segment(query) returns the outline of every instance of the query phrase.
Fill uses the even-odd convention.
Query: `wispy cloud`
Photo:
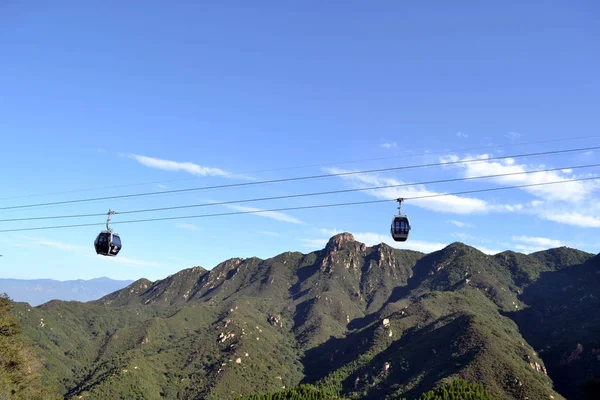
[[[410,204],[434,211],[459,214],[486,213],[492,211],[514,211],[519,209],[523,206],[517,205],[494,205],[480,199],[469,197],[450,195],[410,200]],[[388,199],[392,200],[400,197],[409,198],[425,196],[435,196],[443,193],[427,190],[424,185],[415,185],[402,187],[368,190],[362,192],[380,199]],[[389,186],[405,184],[405,182],[391,178],[384,178],[374,174],[362,174],[358,175],[344,175],[339,177],[348,182],[355,188],[364,188],[372,186]],[[338,174],[352,171],[345,170],[337,168],[323,168],[326,171],[333,174]]]
[[[157,184],[157,187],[161,189],[168,189],[168,186],[163,184]]]
[[[57,241],[43,240],[36,240],[38,241],[33,241],[32,244],[44,246],[67,251],[81,251],[85,249],[81,246],[72,245],[67,243]]]
[[[24,235],[20,237],[20,243],[12,244],[18,247],[31,248],[36,248],[43,247],[57,249],[65,251],[74,252],[82,252],[89,251],[90,247],[78,245],[74,245],[69,243],[53,240],[51,240],[41,237],[35,237]]]
[[[9,244],[13,247],[26,248],[34,248],[37,246],[31,245],[33,244],[23,243],[13,243]]]
[[[544,250],[551,248],[559,247],[565,244],[561,241],[556,239],[552,239],[543,237],[537,237],[521,235],[522,236],[513,236],[512,239],[515,242],[519,242],[511,246],[517,251],[522,252],[527,254]]]
[[[550,168],[544,165],[531,166],[524,164],[516,164],[515,160],[511,158],[501,160],[485,161],[490,157],[487,153],[463,158],[453,155],[441,157],[439,161],[443,163],[452,162],[460,162],[456,164],[452,164],[452,168],[461,168],[464,172],[464,177],[468,178],[480,176],[507,174],[521,174],[498,177],[489,179],[493,182],[505,185],[515,185],[542,184],[551,182],[564,181],[572,179],[595,176],[594,174],[580,175],[575,175],[572,170],[566,169],[555,171],[551,171],[523,174],[525,172]],[[588,197],[591,193],[600,187],[596,181],[580,181],[578,182],[569,182],[524,188],[520,189],[534,195],[547,200],[579,201]],[[476,162],[462,163],[467,160],[481,160]]]
[[[278,221],[296,224],[305,224],[304,222],[296,218],[290,216],[284,213],[271,211],[264,211],[263,209],[251,207],[235,205],[229,204],[224,205],[224,206],[237,211],[245,212],[249,212],[256,213],[253,215],[261,216],[267,218],[273,219]]]
[[[518,138],[522,136],[521,134],[517,132],[511,131],[512,132],[508,132],[505,136],[511,140],[511,142],[515,142]]]
[[[600,227],[600,200],[597,195],[600,186],[600,182],[595,180],[568,182],[521,188],[517,189],[538,198],[518,207],[513,210],[542,219],[579,227],[596,228]],[[524,174],[526,172],[551,168],[545,165],[537,165],[517,164],[515,159],[509,158],[502,160],[487,160],[491,157],[487,153],[461,158],[456,155],[447,156],[440,158],[440,162],[460,162],[446,167],[461,170],[464,177],[507,174],[520,174],[493,178],[489,180],[493,183],[505,185],[521,185],[544,184],[551,182],[561,182],[573,179],[597,177],[594,173],[575,174],[573,169],[565,169]],[[467,160],[481,160],[477,162],[460,163]]]
[[[139,163],[147,167],[166,171],[177,172],[184,172],[196,176],[217,176],[229,178],[253,180],[253,178],[240,174],[232,174],[219,168],[202,166],[198,164],[189,161],[181,162],[157,158],[142,155],[132,154],[119,154],[135,160]]]
[[[543,237],[538,237],[526,236],[523,235],[519,236],[513,236],[512,239],[514,241],[525,243],[532,245],[540,246],[544,246],[547,248],[555,247],[559,247],[563,245],[563,244],[560,240],[547,238]]]
[[[87,254],[83,256],[109,262],[123,264],[131,266],[148,267],[164,267],[163,265],[157,262],[135,259],[124,257],[120,255],[116,257],[108,257],[100,255],[91,255]]]
[[[465,133],[461,132],[457,132],[456,135],[457,137],[462,138],[468,138],[469,135]]]
[[[170,171],[181,171],[186,172],[192,175],[201,176],[224,176],[230,174],[219,168],[206,167],[190,162],[179,162],[156,158],[140,155],[132,154],[128,156],[134,159],[143,165],[152,168]]]
[[[500,245],[505,246],[505,244],[499,242],[495,242],[491,240],[481,236],[475,236],[461,232],[456,232],[451,235],[457,237],[461,241],[466,244],[479,250],[486,254],[490,254],[491,255],[499,253],[503,251],[496,248],[491,248],[486,245]],[[485,246],[480,243],[486,244]]]
[[[541,251],[548,249],[543,247],[538,246],[534,246],[521,244],[516,244],[512,247],[514,251],[526,254],[529,254]]]
[[[397,143],[395,142],[388,142],[381,144],[380,147],[387,149],[393,148],[397,148]]]
[[[108,257],[95,254],[93,246],[81,246],[59,241],[40,238],[29,238],[27,242],[16,244],[20,247],[31,247],[42,246],[76,254],[76,255],[115,263],[119,263],[132,266],[164,267],[160,263],[125,257],[119,254],[117,257]]]
[[[494,255],[502,252],[503,250],[496,249],[490,248],[484,246],[478,245],[470,245],[485,254],[492,255]]]
[[[202,229],[198,226],[190,223],[179,223],[175,225],[177,226],[175,227],[182,229],[197,231]]]
[[[448,222],[460,228],[474,228],[475,226],[473,224],[456,220],[449,220]]]
[[[451,234],[453,235],[452,236],[456,237],[461,240],[465,241],[470,240],[474,240],[478,239],[474,236],[463,232],[455,232]]]
[[[562,210],[531,210],[531,212],[536,214],[540,217],[544,219],[569,225],[586,228],[600,228],[600,214],[592,215],[574,211],[569,212],[565,212]]]
[[[280,236],[280,234],[276,232],[268,231],[258,231],[257,233],[262,235],[278,237]]]

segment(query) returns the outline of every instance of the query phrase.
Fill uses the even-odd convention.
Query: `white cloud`
[[[10,245],[14,247],[25,248],[33,248],[36,246],[30,245],[32,244],[22,243],[14,243]]]
[[[574,175],[572,170],[566,169],[558,171],[549,171],[524,174],[525,172],[549,168],[543,165],[529,166],[522,164],[516,164],[515,160],[511,158],[500,160],[484,161],[490,157],[486,154],[466,157],[462,159],[455,155],[446,156],[439,159],[443,163],[471,160],[482,160],[475,162],[462,162],[452,165],[453,168],[462,168],[464,172],[464,178],[471,178],[479,176],[510,174],[514,175],[496,177],[486,180],[505,185],[519,185],[542,184],[552,182],[564,181],[578,178],[595,176],[590,174],[583,176]],[[519,189],[548,200],[580,201],[588,197],[591,193],[600,187],[596,181],[580,181],[523,188]]]
[[[510,206],[494,206],[497,212],[504,208],[508,211],[522,212],[546,220],[573,226],[589,228],[600,228],[600,202],[596,194],[600,186],[599,181],[589,180],[590,181],[569,182],[540,186],[520,188],[519,190],[537,197],[538,199],[526,202],[525,205],[518,204]],[[445,157],[441,162],[460,161],[467,159],[478,159],[484,161],[478,162],[457,164],[454,166],[463,169],[465,177],[471,177],[512,173],[519,173],[548,168],[544,165],[531,166],[523,164],[517,164],[514,159],[486,161],[489,156],[485,154],[460,159],[456,156]],[[564,169],[560,170],[532,173],[491,178],[487,181],[509,186],[518,185],[540,184],[581,178],[594,177],[598,175],[589,173],[580,175],[574,174],[572,169]],[[532,250],[531,245],[527,250]]]
[[[166,185],[161,184],[157,184],[157,187],[161,189],[168,189],[168,186]]]
[[[469,240],[475,240],[477,239],[475,236],[461,232],[456,232],[451,235],[454,236],[464,241]]]
[[[221,169],[217,168],[205,167],[199,165],[191,162],[179,162],[145,156],[141,155],[131,154],[128,158],[133,158],[141,164],[148,167],[169,171],[182,171],[193,175],[202,176],[224,176],[229,174]]]
[[[120,263],[128,265],[139,266],[163,267],[159,263],[124,257],[121,255],[114,257],[109,257],[96,254],[94,250],[93,245],[89,246],[85,246],[75,245],[63,242],[38,238],[28,238],[29,242],[25,244],[20,244],[19,247],[42,246],[48,247],[74,253],[89,258],[106,260],[108,262]]]
[[[470,223],[454,220],[453,220],[448,221],[448,222],[460,228],[474,228],[474,225]]]
[[[521,136],[523,136],[520,133],[516,132],[512,131],[514,132],[508,132],[505,136],[511,140],[513,142]]]
[[[567,212],[548,210],[543,210],[537,214],[538,216],[544,219],[565,224],[579,227],[590,228],[600,228],[600,216],[590,215],[586,215],[579,212]]]
[[[494,255],[499,253],[503,251],[504,250],[495,249],[491,249],[484,246],[478,245],[470,245],[473,247],[477,249],[483,253],[489,255]]]
[[[526,243],[532,245],[541,246],[546,248],[559,247],[564,244],[559,240],[542,237],[520,236],[513,236],[512,239],[514,241]]]
[[[486,213],[490,211],[513,211],[520,206],[494,205],[490,204],[486,201],[475,198],[451,195],[444,196],[410,200],[410,204],[438,212],[444,212],[460,214],[482,213]],[[407,198],[438,195],[443,193],[428,190],[422,185],[397,187],[369,190],[363,192],[380,199],[388,199],[392,200],[400,197]],[[362,188],[374,186],[389,186],[405,184],[405,182],[390,178],[381,178],[374,174],[359,174],[355,175],[344,175],[339,177],[350,182],[354,188]],[[337,168],[325,168],[329,173],[336,174],[353,172]]]
[[[100,255],[86,255],[84,256],[106,261],[107,262],[111,262],[123,264],[131,266],[152,267],[163,267],[163,265],[159,263],[155,262],[136,259],[129,258],[125,257],[119,255],[115,257],[108,257]]]
[[[245,212],[252,212],[256,215],[261,216],[283,222],[298,224],[305,224],[303,221],[280,212],[269,211],[265,211],[261,209],[252,207],[242,206],[237,205],[225,204],[224,206],[238,211]]]
[[[457,232],[452,235],[458,238],[464,243],[479,250],[480,251],[486,254],[493,255],[501,252],[504,250],[492,249],[488,248],[487,246],[483,246],[479,244],[474,244],[471,242],[486,243],[492,243],[492,241],[488,239],[479,236],[475,236],[461,232]],[[498,245],[502,243],[496,243]]]
[[[524,213],[535,216],[541,219],[582,228],[600,228],[600,202],[597,197],[591,196],[588,199],[579,203],[573,203],[569,204],[565,202],[547,202],[538,200],[534,200],[527,203],[523,210]]]
[[[527,254],[529,254],[541,251],[549,249],[547,248],[549,247],[536,246],[517,244],[513,246],[515,251]]]
[[[392,148],[396,148],[397,147],[397,143],[395,142],[388,143],[390,142],[386,143],[384,143],[380,145],[380,147],[388,149]]]
[[[40,240],[38,241],[34,241],[33,244],[36,244],[44,246],[63,250],[68,251],[77,251],[81,249],[81,247],[80,246],[76,246],[61,242],[56,241],[44,240]]]
[[[464,138],[468,138],[468,134],[466,134],[462,132],[457,132],[456,135],[457,137]]]
[[[209,167],[202,166],[191,162],[180,162],[156,158],[141,155],[133,154],[126,155],[119,153],[120,156],[126,156],[135,160],[141,164],[148,167],[173,172],[185,172],[192,175],[199,176],[215,176],[252,180],[255,178],[248,177],[241,174],[231,174],[219,168]]]
[[[279,237],[280,235],[279,233],[270,231],[258,231],[257,233],[264,235],[269,236]]]
[[[532,207],[533,208],[542,206],[544,203],[544,201],[538,200],[534,200],[528,203],[527,204],[528,207]]]
[[[188,223],[180,223],[176,224],[176,227],[183,229],[196,231],[197,230],[201,230],[201,228],[196,225]]]

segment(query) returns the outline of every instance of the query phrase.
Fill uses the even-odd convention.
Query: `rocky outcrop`
[[[343,249],[348,248],[358,251],[364,252],[367,247],[364,243],[357,242],[352,234],[347,232],[345,232],[333,236],[330,238],[324,250],[330,253],[339,251]]]
[[[277,326],[282,327],[283,325],[281,321],[281,317],[279,316],[272,315],[267,318],[268,322],[273,326]]]

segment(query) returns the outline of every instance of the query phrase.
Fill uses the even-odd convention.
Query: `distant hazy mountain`
[[[74,300],[84,302],[98,299],[108,294],[121,289],[132,283],[132,280],[114,280],[104,277],[87,280],[78,280],[62,281],[47,279],[35,279],[31,280],[13,279],[0,279],[0,294],[5,293],[13,300],[19,302],[26,302],[33,306],[39,305],[54,299],[66,301]]]

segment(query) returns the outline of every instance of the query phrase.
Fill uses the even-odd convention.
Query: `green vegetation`
[[[464,380],[460,379],[456,379],[449,384],[437,388],[420,396],[418,400],[494,400],[496,399],[486,392],[483,386],[478,384],[471,384]]]
[[[479,384],[469,383],[462,379],[454,379],[451,383],[445,384],[438,387],[419,396],[417,400],[497,400],[492,396],[486,392],[483,386]],[[241,397],[240,400],[322,400],[345,399],[337,394],[323,389],[318,389],[312,385],[304,384],[296,387],[273,393],[261,394],[255,394]],[[408,400],[404,397],[396,397],[389,400]]]
[[[241,397],[240,400],[323,400],[344,399],[336,394],[322,389],[318,389],[311,385],[303,384],[296,387],[273,393],[261,394],[255,394]]]
[[[0,296],[0,399],[24,399],[31,400],[47,398],[41,384],[39,373],[39,363],[35,358],[31,350],[22,340],[19,327],[10,311],[13,306],[12,301],[4,294]]]
[[[87,303],[55,301],[36,307],[17,302],[11,312],[22,327],[24,339],[33,344],[44,364],[41,371],[43,386],[66,399],[144,398],[217,399],[307,398],[362,399],[417,399],[421,396],[445,396],[435,388],[456,377],[483,386],[488,394],[481,394],[481,388],[457,383],[446,391],[464,391],[466,396],[511,400],[516,398],[584,400],[584,390],[595,391],[589,380],[600,377],[600,348],[599,257],[573,249],[560,248],[529,255],[506,252],[491,257],[459,242],[431,254],[394,249],[384,244],[368,247],[346,234],[335,235],[323,250],[305,254],[289,251],[267,260],[233,258],[208,271],[196,266],[155,282],[142,279],[99,300]]]

